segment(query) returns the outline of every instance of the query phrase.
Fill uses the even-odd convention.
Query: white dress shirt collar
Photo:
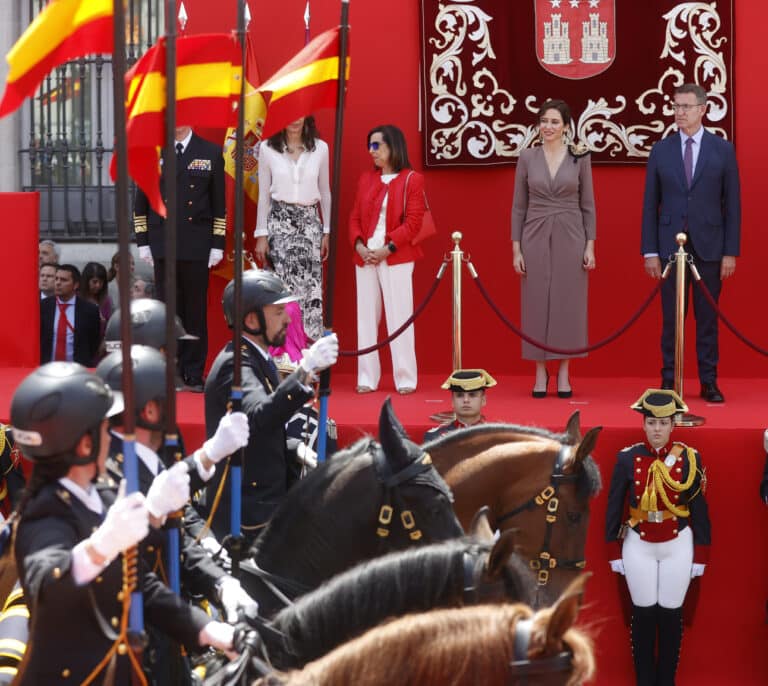
[[[88,509],[97,514],[101,515],[104,511],[104,505],[96,489],[93,485],[86,491],[79,485],[67,477],[61,477],[58,481],[64,488],[85,505]]]

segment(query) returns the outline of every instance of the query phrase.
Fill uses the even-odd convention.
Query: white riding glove
[[[185,463],[179,462],[169,469],[161,471],[154,479],[146,496],[146,506],[150,513],[156,518],[161,520],[169,514],[182,508],[190,497],[190,479],[188,467]]]
[[[203,444],[202,448],[209,460],[215,464],[247,444],[249,439],[249,427],[247,415],[241,412],[234,412],[224,415],[221,419],[214,435]]]
[[[139,246],[138,249],[139,258],[141,259],[151,266],[154,264],[150,246]]]
[[[231,560],[227,551],[213,535],[204,537],[200,541],[201,546],[213,557],[216,557],[220,566],[224,566],[231,565]]]
[[[300,365],[309,374],[325,369],[336,363],[338,357],[339,347],[338,338],[336,333],[332,333],[326,336],[323,336],[313,343],[311,347],[302,351],[303,356]]]
[[[215,266],[222,261],[223,257],[223,250],[214,248],[212,248],[209,253],[209,257],[208,266],[209,269]]]
[[[304,443],[300,443],[297,448],[296,453],[300,461],[307,469],[311,470],[316,468],[318,463],[317,460],[317,453]]]
[[[201,629],[198,636],[198,640],[201,646],[209,645],[224,651],[231,651],[233,646],[234,632],[235,630],[233,626],[222,622],[211,621]]]
[[[219,598],[225,612],[228,622],[233,623],[237,621],[238,617],[238,610],[242,608],[247,614],[255,614],[258,610],[258,603],[247,594],[242,588],[238,580],[232,577],[223,577],[218,583]]]
[[[691,578],[695,578],[703,575],[705,570],[706,565],[699,563],[693,563],[691,570]]]
[[[97,553],[103,556],[109,561],[113,560],[118,554],[135,545],[147,536],[149,529],[149,514],[145,502],[145,496],[138,491],[117,499],[107,512],[105,520],[90,536],[91,545]]]
[[[625,571],[622,559],[617,559],[609,561],[610,568],[614,572],[625,576]]]

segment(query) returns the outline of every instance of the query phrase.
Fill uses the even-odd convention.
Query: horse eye
[[[582,515],[580,512],[567,512],[567,516],[569,523],[575,525],[580,523]]]

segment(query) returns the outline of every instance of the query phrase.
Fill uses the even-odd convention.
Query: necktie
[[[177,158],[181,158],[184,150],[183,147],[182,143],[178,142],[177,141],[176,146]]]
[[[68,322],[67,313],[68,304],[57,301],[57,304],[59,308],[59,318],[57,327],[55,352],[54,359],[57,361],[66,361],[66,343]]]
[[[690,137],[685,141],[684,162],[684,168],[688,187],[691,186],[693,171],[693,152],[692,148],[694,140]]]
[[[275,389],[279,385],[280,381],[278,371],[275,363],[272,357],[269,357],[267,360],[269,370],[270,382]]]

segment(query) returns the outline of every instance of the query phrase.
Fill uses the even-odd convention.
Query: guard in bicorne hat
[[[689,409],[674,390],[649,389],[630,407],[643,415],[643,427],[646,439],[619,452],[611,480],[606,517],[606,540],[618,546],[610,562],[611,570],[625,576],[632,603],[631,639],[637,686],[674,686],[682,636],[682,607],[691,579],[704,573],[710,542],[710,524],[705,496],[706,478],[699,454],[691,447],[671,439],[675,415]]]
[[[449,390],[451,394],[451,401],[455,416],[454,420],[442,424],[427,431],[424,437],[424,442],[432,440],[443,434],[457,429],[485,423],[485,418],[482,414],[482,410],[486,403],[485,389],[495,386],[497,382],[484,369],[460,369],[454,371],[442,385],[441,388]]]

